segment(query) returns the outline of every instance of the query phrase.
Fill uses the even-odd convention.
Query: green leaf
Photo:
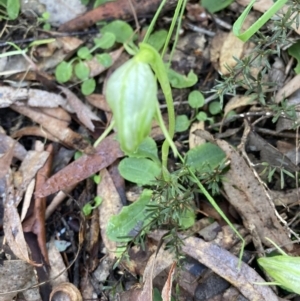
[[[178,115],[177,117],[176,115],[175,126],[175,132],[181,132],[185,131],[189,128],[190,124],[190,121],[186,115]]]
[[[184,210],[180,216],[180,227],[183,229],[187,229],[194,225],[195,221],[195,215],[194,210],[188,209],[186,210]]]
[[[94,8],[95,8],[99,6],[108,2],[111,2],[111,0],[96,0],[94,4]]]
[[[84,205],[82,209],[84,215],[87,216],[91,214],[93,209],[93,208],[90,203],[88,203]]]
[[[144,190],[139,198],[139,199],[132,204],[128,206],[123,207],[119,214],[111,217],[107,225],[106,232],[108,238],[113,241],[122,242],[127,242],[131,240],[141,230],[143,226],[148,224],[151,220],[151,218],[145,219],[148,214],[146,207],[151,200],[152,194],[152,190]]]
[[[214,144],[210,143],[204,143],[194,148],[189,150],[186,155],[186,159],[185,160],[187,165],[191,167],[194,170],[196,170],[200,172],[207,172],[208,168],[213,169],[217,167],[225,158],[226,157],[225,153],[221,148]]]
[[[83,156],[83,153],[80,151],[76,151],[74,155],[74,160],[76,160]]]
[[[96,182],[94,183],[98,185],[99,184],[101,180],[101,176],[99,175],[94,175],[93,177],[93,181]]]
[[[141,143],[134,154],[132,154],[132,157],[139,158],[149,158],[155,162],[159,165],[160,165],[160,161],[158,155],[158,151],[156,143],[151,137],[146,137]]]
[[[182,75],[171,69],[167,69],[169,70],[167,71],[169,80],[172,87],[177,88],[187,88],[192,86],[195,85],[198,80],[198,79],[195,73],[191,70],[187,76]]]
[[[219,11],[225,8],[231,4],[235,0],[201,0],[201,6],[202,6],[206,9],[211,13],[214,13]]]
[[[221,105],[219,101],[214,101],[210,103],[209,106],[209,111],[212,115],[216,115],[220,113],[222,110],[222,109]]]
[[[55,72],[55,74],[56,80],[60,83],[64,83],[70,80],[70,79],[72,75],[72,66],[71,64],[64,61],[57,65]]]
[[[84,95],[88,95],[92,94],[95,90],[96,86],[96,82],[93,78],[91,79],[86,80],[82,83],[81,87],[81,91]]]
[[[300,41],[297,42],[291,46],[288,50],[289,55],[290,55],[296,59],[297,60],[297,64],[295,68],[294,69],[295,73],[298,74],[300,73]]]
[[[104,66],[106,68],[110,67],[112,65],[113,61],[111,55],[107,53],[102,53],[104,54],[98,54],[97,53],[96,58],[100,64]]]
[[[104,32],[101,37],[102,38],[95,38],[94,41],[95,44],[98,48],[105,49],[111,48],[114,44],[116,40],[116,38],[114,34],[110,32]]]
[[[20,9],[20,0],[7,0],[7,8],[6,6],[7,12],[9,19],[14,20],[18,17]]]
[[[94,209],[101,205],[101,204],[103,200],[100,196],[95,196],[94,200],[95,206],[94,204]]]
[[[300,265],[300,257],[294,257],[282,255],[277,256],[260,258],[257,260],[259,265],[273,278],[277,285],[279,285],[283,288],[291,292],[295,293],[300,294],[300,290],[299,285],[300,277],[299,273]]]
[[[75,65],[74,69],[75,75],[76,75],[78,79],[82,80],[86,80],[89,76],[90,72],[89,67],[83,62],[81,61]]]
[[[128,41],[133,35],[133,30],[131,26],[127,23],[123,21],[119,20],[116,20],[102,27],[101,32],[103,34],[108,32],[114,34],[118,43],[124,43]]]
[[[150,35],[148,42],[148,44],[152,45],[157,51],[160,51],[164,44],[166,40],[168,33],[166,30],[159,30]]]
[[[156,163],[148,159],[144,158],[138,158],[130,157],[122,160],[119,165],[119,171],[122,177],[127,180],[140,185],[147,185],[151,184],[160,175],[161,171],[161,167]]]
[[[80,48],[79,48],[77,52],[77,56],[82,59],[91,59],[92,57],[91,52],[90,54],[90,49],[87,47],[82,47]]]
[[[196,120],[202,121],[206,121],[207,119],[207,114],[204,112],[199,112],[196,117],[198,119]]]
[[[288,0],[278,0],[259,18],[247,29],[242,33],[240,32],[244,23],[244,22],[256,0],[252,0],[244,10],[243,12],[235,22],[232,29],[235,36],[237,36],[241,41],[245,42],[251,38],[266,22],[276,14],[276,12],[282,8]]]
[[[205,100],[203,95],[200,91],[196,90],[190,92],[188,97],[188,101],[189,105],[193,108],[198,108],[203,107],[204,103],[205,105]]]

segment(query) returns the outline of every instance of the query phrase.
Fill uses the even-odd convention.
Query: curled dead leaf
[[[62,300],[69,301],[81,301],[83,300],[80,292],[74,285],[68,282],[64,282],[54,287],[50,295],[50,301],[58,301]]]

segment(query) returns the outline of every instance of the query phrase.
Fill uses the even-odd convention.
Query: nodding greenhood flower
[[[118,136],[121,148],[126,154],[134,153],[139,145],[150,133],[152,120],[155,114],[157,98],[157,83],[156,78],[147,62],[147,58],[140,53],[129,60],[115,71],[108,80],[106,88],[106,99],[109,105],[112,110],[118,133]]]

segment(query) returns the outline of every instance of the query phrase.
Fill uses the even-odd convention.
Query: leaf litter
[[[98,125],[105,126],[102,115],[106,115],[106,120],[110,120],[111,113],[103,95],[97,92],[86,98],[90,105],[81,100],[81,95],[74,89],[56,85],[51,69],[64,59],[71,57],[84,40],[62,37],[44,47],[35,47],[35,54],[43,59],[36,63],[30,62],[22,55],[16,58],[20,61],[20,68],[12,68],[5,60],[1,75],[10,75],[15,84],[0,86],[0,110],[12,109],[15,116],[26,116],[16,128],[12,129],[6,125],[7,134],[0,134],[0,190],[2,194],[4,215],[2,223],[6,242],[14,256],[22,261],[4,260],[5,269],[0,268],[1,275],[8,279],[12,272],[24,277],[23,281],[8,289],[14,290],[27,288],[38,280],[47,284],[39,290],[43,301],[58,291],[69,294],[75,294],[79,300],[102,294],[101,290],[95,286],[89,274],[98,270],[100,286],[104,285],[105,281],[118,283],[112,273],[119,244],[108,240],[107,227],[110,217],[120,212],[123,206],[128,183],[120,180],[120,175],[113,173],[112,165],[116,166],[123,155],[115,135],[108,136],[95,149],[87,139],[87,133],[95,139],[104,131]],[[243,156],[224,140],[213,140],[226,154],[226,159],[230,161],[230,168],[222,182],[227,201],[232,207],[231,219],[238,222],[237,214],[242,220],[246,237],[252,238],[256,251],[263,252],[263,246],[271,247],[267,237],[293,254],[298,255],[298,248],[293,244],[287,228],[279,222],[278,214],[269,196],[275,199],[275,206],[298,202],[298,189],[289,192],[267,191],[257,176],[254,169],[249,167]],[[194,236],[184,237],[182,251],[214,272],[225,283],[225,287],[232,285],[249,300],[281,300],[269,287],[255,284],[264,281],[248,264],[242,263],[239,271],[237,257],[228,251],[225,243],[218,246],[218,240],[208,242]],[[153,241],[160,241],[163,231],[155,231],[149,234],[143,249],[145,265],[140,269],[139,255],[120,262],[121,266],[126,267],[135,277],[143,276],[143,288],[136,290],[132,288],[122,294],[122,300],[152,300],[153,286],[160,286],[163,300],[170,300],[174,281],[193,295],[198,284],[182,284],[176,275],[174,257]],[[157,9],[159,1],[132,1],[135,13],[127,1],[119,0],[117,6],[114,2],[103,5],[64,24],[60,23],[59,31],[73,31],[79,28],[86,28],[100,20],[109,19],[132,19],[133,14],[140,16],[150,14]],[[211,53],[211,62],[217,71],[227,72],[226,64],[232,68],[237,62],[232,56],[232,47],[239,51],[237,58],[242,59],[247,51],[253,49],[250,44],[241,44],[239,49],[233,35],[222,32],[211,43],[211,48],[202,50]],[[35,136],[44,138],[45,144],[50,140],[54,142],[54,148],[65,147],[80,151],[84,155],[51,175],[52,164],[49,155],[50,150],[32,151],[33,146],[25,139]],[[251,132],[249,145],[260,152],[260,159],[272,165],[279,161],[281,166],[287,164],[289,171],[298,172],[298,166],[284,157],[271,143]],[[249,102],[249,96],[237,95],[226,101],[225,116],[233,110],[243,113],[246,108],[255,109],[257,102]],[[88,270],[81,274],[77,264],[72,267],[74,285],[70,283],[65,273],[78,253],[85,237],[87,257],[81,257]],[[93,192],[82,194],[89,198],[82,202],[78,196],[81,182],[99,173],[101,180]],[[287,97],[299,89],[296,76],[291,80],[286,82],[274,97],[278,104],[283,96]],[[85,62],[90,70],[89,77],[99,76],[99,83],[103,84],[102,73],[108,69],[94,58]],[[82,217],[80,211],[84,205],[92,200],[94,194],[102,198],[102,205],[96,209],[91,217]],[[190,147],[203,143],[204,139],[197,136],[196,132],[204,128],[204,122],[200,123],[189,133]],[[72,246],[68,252],[63,252],[64,261],[54,245],[54,237],[59,241],[70,240]],[[51,270],[59,262],[57,269],[49,276],[47,272],[41,277],[41,268],[35,253],[39,253]],[[32,89],[14,85],[25,80],[39,82],[42,87]],[[265,1],[254,6],[254,10],[265,11],[273,2]],[[117,62],[124,49],[120,48],[111,52],[112,62]],[[220,234],[226,228],[219,220],[213,229]],[[49,278],[57,278],[62,272],[66,276],[60,283],[49,282]],[[57,192],[58,201],[53,201],[53,206],[46,197]],[[211,68],[209,76],[205,80],[211,85],[215,77]],[[172,10],[176,1],[168,1],[167,10]],[[201,214],[210,216],[209,210],[204,205]],[[37,270],[38,278],[32,277],[33,267]],[[1,287],[0,294],[8,291],[7,287]],[[24,206],[21,220],[19,204]],[[58,257],[54,262],[48,252]],[[187,270],[186,275],[192,279],[192,272]],[[26,238],[27,233],[34,234],[34,238]],[[13,271],[13,265],[18,266],[18,273]],[[14,298],[17,293],[11,293],[7,298]],[[123,277],[131,277],[126,269]],[[184,143],[180,139],[176,142],[183,147]],[[103,274],[99,277],[99,269],[103,267]],[[46,241],[52,242],[47,251]],[[78,236],[78,241],[72,241],[73,236]],[[221,296],[227,294],[223,291],[217,293]],[[234,235],[228,232],[229,241]],[[258,17],[254,14],[250,23]],[[159,278],[165,270],[165,278]],[[202,24],[208,28],[209,21]],[[257,75],[259,69],[252,72]],[[22,137],[20,141],[12,139]],[[65,226],[61,231],[58,226]],[[45,222],[46,215],[50,220]],[[242,5],[247,3],[236,1]]]

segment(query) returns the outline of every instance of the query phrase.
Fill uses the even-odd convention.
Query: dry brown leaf
[[[13,146],[13,156],[21,161],[25,158],[27,152],[23,145],[22,145],[17,141],[6,135],[2,133],[0,133],[0,154],[4,154],[5,153]]]
[[[106,112],[111,112],[111,110],[109,106],[106,101],[105,96],[102,94],[92,94],[85,97],[88,102],[95,107],[100,109]]]
[[[30,126],[28,127],[24,127],[17,131],[11,134],[11,137],[14,138],[20,138],[24,136],[35,136],[42,137],[53,142],[58,142],[59,144],[60,140],[59,139],[51,134],[40,126],[39,127],[35,126]]]
[[[228,113],[233,110],[237,108],[238,108],[252,104],[254,104],[258,103],[253,101],[253,97],[244,95],[236,95],[230,99],[228,103],[227,102],[224,108],[224,119]]]
[[[19,183],[20,184],[15,184],[16,188],[17,188],[16,197],[16,206],[18,205],[23,195],[31,181],[35,176],[37,172],[45,163],[49,155],[49,152],[43,151],[40,152],[36,151],[28,151],[26,156],[21,165],[17,174],[21,177],[18,179]],[[13,180],[16,182],[16,179]],[[14,176],[15,177],[16,173]]]
[[[41,253],[46,264],[49,266],[49,260],[46,245],[46,239],[45,218],[46,202],[46,198],[33,198],[33,202],[31,204],[32,209],[26,217],[22,224],[24,232],[29,232],[35,234],[37,241],[39,249]],[[48,158],[43,167],[38,171],[36,179],[36,190],[40,188],[45,182],[49,178],[52,167],[53,151],[53,145],[49,144],[46,150],[49,154]],[[33,248],[35,248],[35,244],[29,246],[34,254]]]
[[[255,301],[279,301],[278,297],[275,294],[270,287],[262,285],[254,284],[255,283],[265,283],[264,279],[259,276],[256,271],[255,271],[246,264],[242,262],[240,267],[238,269],[239,259],[226,250],[213,243],[209,243],[199,238],[191,237],[186,238],[182,236],[184,244],[182,247],[182,251],[188,255],[194,258],[209,268],[218,275],[225,279],[239,290],[248,300]],[[153,231],[149,236],[157,241],[159,241],[165,233],[165,231]]]
[[[24,218],[25,218],[27,213],[30,206],[32,196],[34,191],[35,185],[35,179],[32,179],[26,190],[26,191],[23,202],[22,206],[21,217],[21,222],[23,222]]]
[[[36,197],[44,197],[56,192],[62,190],[75,184],[85,179],[111,164],[118,158],[124,156],[123,152],[120,149],[119,143],[116,140],[114,134],[105,138],[97,147],[94,154],[90,155],[85,155],[80,158],[67,166],[61,170],[49,179],[46,182],[36,193]]]
[[[92,153],[93,149],[83,136],[73,131],[69,128],[65,127],[65,122],[59,120],[51,117],[43,113],[37,108],[33,109],[28,107],[22,106],[11,105],[11,108],[19,113],[28,117],[34,121],[38,123],[51,134],[59,139],[61,142],[69,147],[73,148],[86,153]]]
[[[235,57],[239,59],[242,58],[243,53],[244,51],[245,43],[235,36],[233,32],[231,32],[233,31],[229,32],[224,42],[220,51],[219,64],[219,69],[222,74],[225,75],[229,74],[229,70],[225,67],[233,68],[237,63],[237,61],[232,57]]]
[[[101,236],[104,244],[107,250],[107,254],[110,259],[114,258],[118,245],[117,243],[112,241],[108,239],[106,233],[106,229],[109,219],[114,215],[118,214],[121,210],[123,206],[121,200],[120,196],[115,186],[111,177],[106,168],[103,168],[100,173],[101,180],[97,187],[97,195],[101,197],[103,201],[102,202],[101,206],[98,207],[99,213],[99,220],[101,232]]]
[[[139,301],[152,301],[153,299],[153,277],[154,279],[153,273],[155,262],[155,254],[153,254],[150,258],[147,264],[144,275],[143,276],[143,280],[144,284],[142,290],[141,290],[139,295],[136,300]],[[151,259],[152,257],[152,261]]]
[[[11,162],[13,157],[14,151],[14,145],[12,145],[6,152],[6,153],[1,156],[0,157],[0,179],[5,177],[9,172]]]
[[[69,113],[64,109],[60,107],[52,108],[41,107],[41,111],[45,114],[51,117],[55,117],[57,119],[66,123],[66,126],[68,126],[71,121],[71,117]]]
[[[162,293],[162,297],[163,301],[170,301],[171,299],[172,285],[174,276],[177,263],[175,261],[172,265],[168,274],[168,277],[166,282],[163,288]]]
[[[98,116],[90,110],[91,109],[84,104],[83,104],[75,94],[65,87],[59,86],[60,90],[65,94],[68,102],[76,114],[78,118],[86,127],[92,131],[94,131],[94,126],[92,122],[92,120],[100,121],[98,120],[100,120]]]
[[[298,74],[292,79],[283,86],[277,93],[275,97],[275,102],[278,103],[279,103],[284,99],[288,97],[299,89],[300,89],[300,74]]]
[[[4,208],[4,218],[3,227],[6,240],[12,252],[20,259],[28,263],[32,263],[29,258],[27,246],[24,236],[22,227],[19,215],[16,206],[15,207],[16,202],[16,198],[14,188],[11,180],[11,176],[10,175],[6,177],[7,183],[7,189],[5,193]]]
[[[7,107],[14,103],[18,105],[24,105],[24,100],[28,100],[28,105],[38,107],[42,106],[43,107],[57,107],[59,106],[66,107],[66,100],[61,96],[57,94],[41,90],[33,89],[15,88],[7,86],[0,86],[0,108]]]
[[[99,212],[96,208],[96,210],[94,210],[90,219],[91,220],[89,228],[89,231],[87,231],[86,236],[85,249],[89,255],[89,257],[87,267],[88,271],[94,271],[97,266],[99,262],[98,256],[97,255],[100,247],[99,242],[100,227],[99,222]],[[101,204],[100,208],[103,205]],[[102,239],[104,240],[103,237],[102,235]]]
[[[248,166],[245,161],[232,146],[222,140],[217,140],[217,145],[225,152],[227,157],[231,162],[229,171],[226,174],[226,180],[223,181],[223,186],[228,198],[229,203],[235,208],[242,218],[245,227],[250,230],[253,235],[257,234],[261,242],[270,247],[274,246],[265,238],[267,237],[277,244],[283,246],[289,251],[293,251],[293,246],[289,237],[286,231],[280,223],[275,213],[275,208],[269,199],[264,188],[254,175],[252,170]]]
[[[57,249],[55,245],[55,241],[53,237],[51,239],[47,245],[48,245],[48,250],[50,266],[51,268],[49,274],[51,280],[51,284],[53,287],[63,282],[68,282],[69,280],[67,271],[61,254]]]
[[[191,149],[204,143],[205,143],[205,139],[204,139],[200,137],[194,133],[195,131],[201,129],[199,130],[204,130],[205,125],[203,121],[197,121],[199,122],[194,122],[191,126],[189,133],[189,149]]]

